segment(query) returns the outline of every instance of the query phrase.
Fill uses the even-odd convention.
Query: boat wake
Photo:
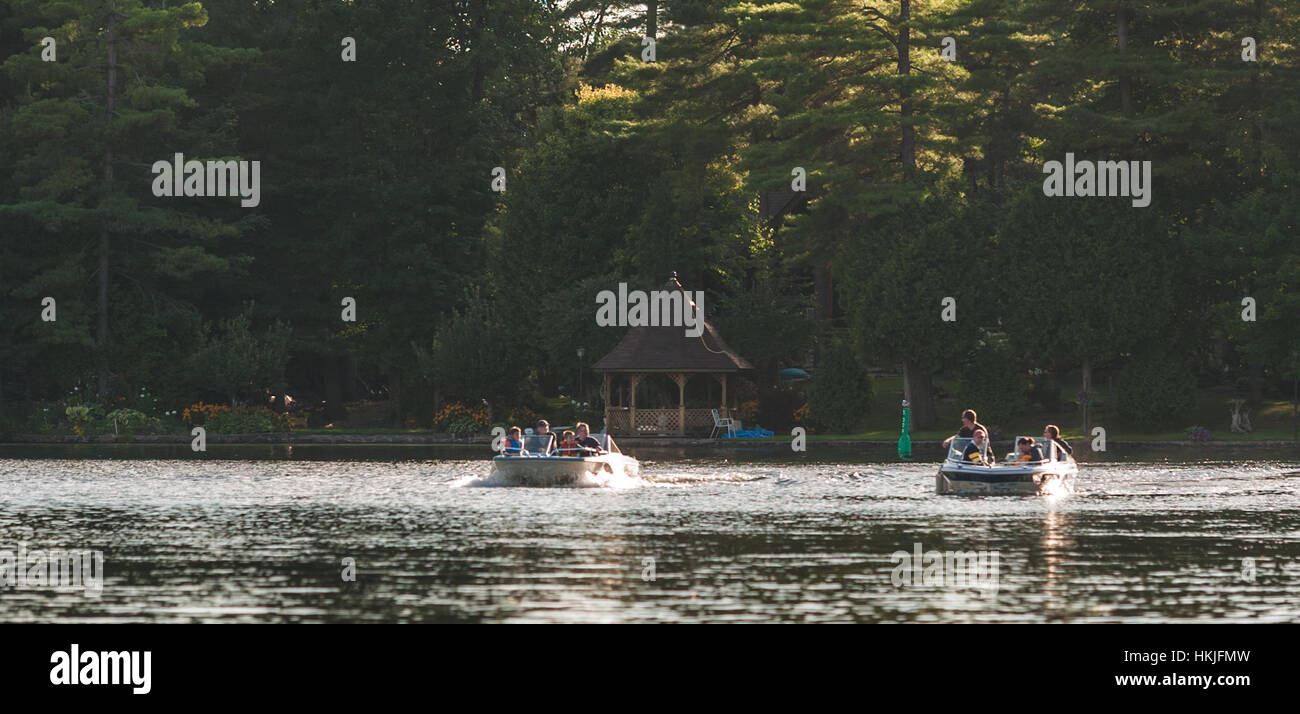
[[[607,488],[618,489],[637,488],[647,484],[640,476],[639,463],[633,459],[620,459],[610,464],[613,468],[579,474],[570,481],[550,484],[541,484],[494,467],[486,477],[469,476],[451,483],[451,487],[532,487],[555,488]]]

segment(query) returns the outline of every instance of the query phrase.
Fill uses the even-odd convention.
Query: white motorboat
[[[554,434],[538,435],[532,434],[524,436],[524,453],[520,455],[499,455],[493,458],[493,478],[513,485],[536,486],[600,485],[617,476],[633,478],[639,475],[639,461],[621,453],[609,434],[590,434],[601,443],[602,454],[586,456],[557,456]]]
[[[947,456],[936,477],[936,492],[940,494],[1053,494],[1073,492],[1078,469],[1076,461],[1049,439],[1038,437],[1033,440],[1047,458],[1036,462],[1017,462],[1018,454],[1009,454],[1002,464],[974,463],[962,460],[967,445],[971,442],[971,438],[957,438],[952,441]],[[983,462],[991,461],[986,453]],[[986,452],[992,448],[986,445]]]

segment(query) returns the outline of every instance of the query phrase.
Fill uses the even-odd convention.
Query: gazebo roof
[[[714,327],[706,321],[701,336],[688,337],[683,327],[659,326],[644,326],[632,327],[612,350],[593,365],[594,370],[600,372],[639,372],[656,371],[725,373],[754,369],[752,365],[728,346]],[[674,275],[660,290],[684,291],[684,305],[694,306],[689,293],[684,290]]]

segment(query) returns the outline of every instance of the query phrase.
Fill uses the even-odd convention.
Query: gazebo
[[[632,326],[612,350],[593,365],[593,370],[603,375],[605,391],[605,428],[608,433],[634,436],[647,435],[685,435],[688,430],[709,430],[713,427],[712,409],[717,408],[722,416],[728,415],[728,387],[731,376],[754,367],[731,349],[713,326],[706,321],[702,333],[696,337],[686,336],[683,326]],[[637,408],[637,390],[647,380],[661,380],[664,376],[677,386],[677,406],[673,409],[662,404],[648,408]],[[709,405],[703,408],[687,408],[687,385],[697,379],[694,387],[698,393],[703,386],[703,402]],[[683,292],[683,304],[693,311],[695,304],[674,275],[660,290]]]

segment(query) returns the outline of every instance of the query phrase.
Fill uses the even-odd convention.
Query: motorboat
[[[1019,454],[1013,451],[1002,463],[991,463],[991,448],[986,442],[984,463],[972,463],[963,459],[963,454],[972,440],[968,438],[955,438],[951,443],[947,455],[936,476],[936,492],[940,494],[1026,494],[1030,495],[1072,493],[1078,467],[1072,456],[1060,449],[1053,440],[1041,437],[1031,437],[1046,458],[1035,462],[1018,462]]]
[[[598,485],[616,476],[633,478],[639,475],[639,462],[634,458],[621,453],[609,434],[594,433],[590,435],[601,443],[601,453],[597,455],[577,456],[558,456],[554,434],[531,434],[523,436],[523,453],[519,455],[499,455],[493,458],[493,478],[513,485],[532,486]]]

